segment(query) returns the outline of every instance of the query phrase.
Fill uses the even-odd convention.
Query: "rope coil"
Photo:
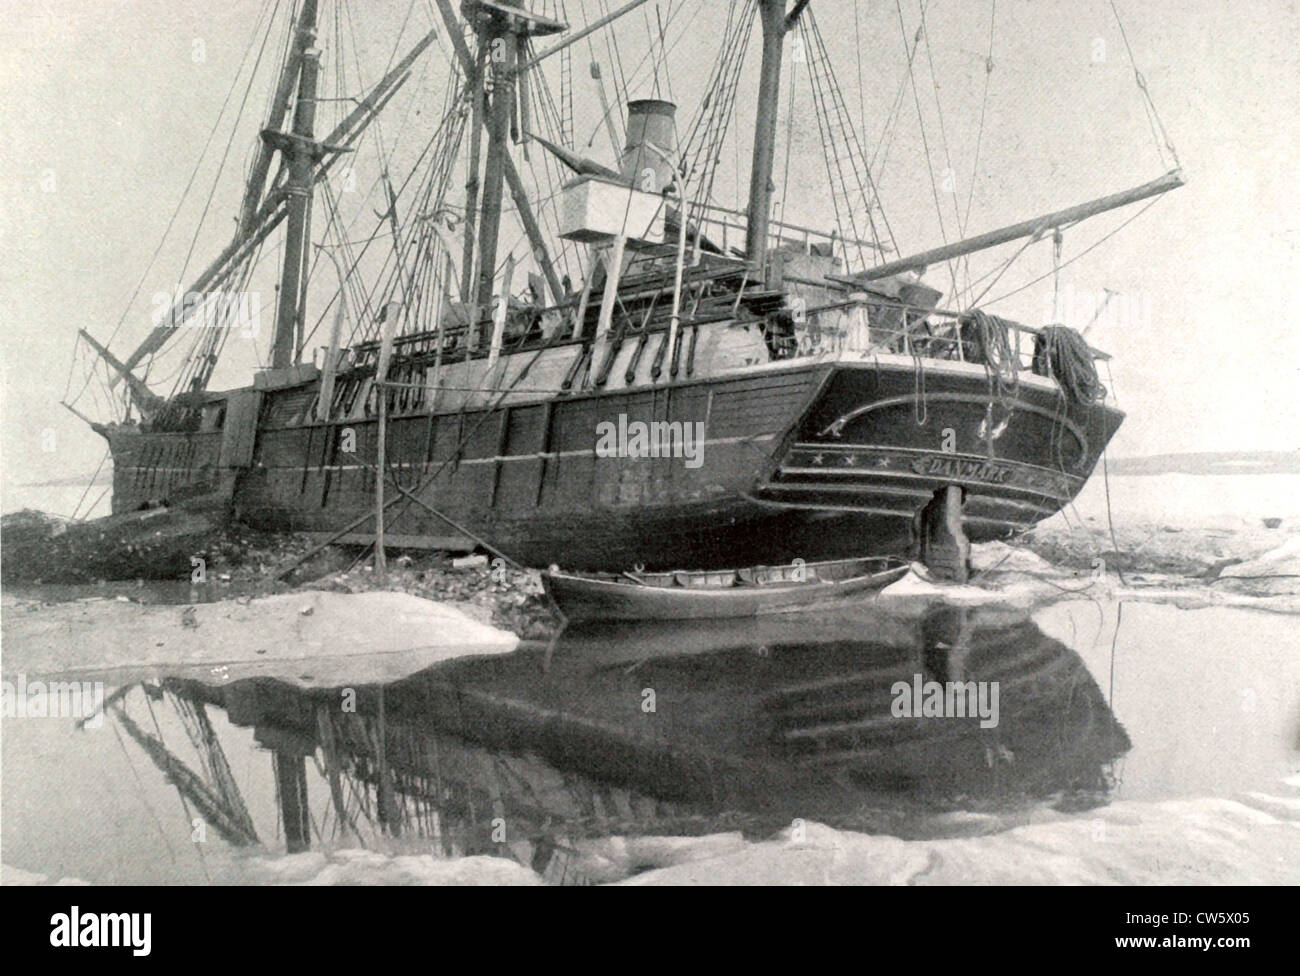
[[[1106,396],[1106,388],[1100,381],[1091,349],[1077,330],[1061,325],[1044,326],[1035,340],[1033,367],[1035,373],[1055,379],[1069,399],[1081,405],[1100,403]]]

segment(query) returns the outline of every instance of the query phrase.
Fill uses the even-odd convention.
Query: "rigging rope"
[[[1110,5],[1120,32],[1133,69],[1136,83],[1144,99],[1144,106],[1148,115],[1148,123],[1152,129],[1152,134],[1161,163],[1165,165],[1164,155],[1161,149],[1161,138],[1163,138],[1164,148],[1168,149],[1176,167],[1181,167],[1177,153],[1159,115],[1149,91],[1145,77],[1139,69],[1131,46],[1114,0],[1111,0]]]
[[[939,93],[938,73],[935,68],[932,45],[928,29],[924,4],[919,2],[921,31],[924,35],[927,58],[932,84],[940,135],[940,140],[947,166],[947,171],[955,180],[955,169],[953,165],[949,144],[946,135],[946,128]],[[951,194],[959,237],[965,235],[965,229],[955,187]]]
[[[560,93],[561,111],[559,128],[561,140],[560,144],[572,151],[575,147],[572,65],[572,48],[570,44],[560,51]],[[567,24],[568,20],[564,0],[557,0],[556,18]]]
[[[594,143],[595,137],[608,118],[620,131],[623,120],[621,114],[616,112],[622,104],[617,98],[609,104],[608,112],[598,119],[586,144],[590,148]],[[675,50],[677,46],[688,33],[704,4],[690,4],[692,14],[682,26],[674,41],[666,46],[660,46],[662,56],[666,59],[668,53]],[[637,83],[654,53],[654,45],[648,42],[645,52],[633,67],[631,83]],[[671,28],[673,20],[687,7],[683,5],[673,9],[664,25],[665,32]],[[591,45],[592,35],[588,35],[588,44],[591,49],[593,63],[595,63],[595,52]],[[620,133],[617,138],[620,147],[625,144]],[[615,88],[615,95],[619,95],[617,82]],[[613,29],[606,27],[606,32]],[[628,90],[625,85],[624,95]]]
[[[402,183],[394,189],[397,196],[401,196],[424,165],[426,157],[433,156],[434,161],[423,174],[426,179],[440,169],[436,163],[443,155],[449,127],[463,133],[466,119],[461,111],[461,100],[468,97],[469,85],[464,83],[459,89],[450,109],[446,112]],[[376,327],[369,297],[392,294],[393,276],[397,269],[387,271],[395,254],[405,253],[406,243],[394,242],[397,246],[389,251],[385,258],[374,288],[356,305],[358,330],[352,335],[352,341],[363,341]],[[380,235],[373,235],[365,241],[356,257],[346,269],[345,278],[351,279],[372,244]],[[338,297],[338,291],[324,306],[309,335],[313,335],[329,313]],[[429,185],[423,178],[416,188],[417,199],[427,203],[428,196],[423,188]],[[378,219],[378,226],[387,225],[388,217],[386,213]],[[359,327],[365,322],[370,322],[374,329],[364,330]],[[363,208],[352,223],[364,216]],[[413,212],[423,212],[418,205]],[[458,145],[458,134],[454,140]],[[454,164],[454,151],[451,155]]]
[[[963,345],[962,356],[965,361],[984,365],[989,375],[990,384],[995,387],[997,396],[1001,399],[1005,397],[1009,388],[1014,393],[1019,378],[1019,364],[1010,339],[1010,324],[1006,320],[978,309],[973,309],[959,318],[959,340]]]
[[[1106,388],[1101,384],[1091,349],[1077,330],[1061,325],[1043,326],[1035,339],[1033,359],[1033,372],[1056,380],[1069,399],[1081,405],[1100,403],[1105,398]]]
[[[108,337],[101,344],[109,348],[118,335],[155,263],[166,243],[194,184],[238,84],[238,80],[262,24],[267,7],[271,5],[271,0],[266,0],[240,62],[240,68],[233,79],[217,116],[196,161],[193,169],[170,217],[164,231],[137,282],[117,322]],[[75,396],[68,403],[77,404],[97,374],[92,369]],[[269,24],[273,23],[280,6],[280,0],[274,0],[268,22],[267,37],[270,33]],[[240,111],[246,101],[256,73],[256,65],[250,76]],[[71,386],[71,375],[62,399],[67,400],[67,393]],[[258,60],[259,64],[262,54],[259,49]],[[238,128],[239,116],[234,122]]]
[[[1088,247],[1060,264],[1058,268],[1039,276],[1024,284],[984,304],[994,304],[1025,290],[1078,260],[1114,236],[1165,197],[1159,196],[1153,198],[1136,213]],[[1032,237],[1029,242],[1033,242]]]
[[[939,226],[940,237],[944,244],[949,243],[944,223],[938,187],[934,172],[932,157],[919,95],[919,89],[916,82],[911,60],[909,59],[908,72],[918,118],[918,123],[927,165],[926,169],[929,178]],[[900,29],[906,47],[906,29],[900,0],[895,0]],[[952,291],[955,295],[958,290],[955,268],[952,262],[948,260],[947,265],[952,284]],[[924,22],[918,27],[916,36],[918,43],[925,31]]]
[[[978,177],[979,163],[991,78],[994,68],[993,54],[994,32],[996,17],[996,0],[992,0],[990,17],[988,52],[985,59],[985,76],[972,168],[972,177],[968,192],[963,227],[968,226],[973,203],[974,188]]]
[[[732,117],[735,98],[738,90],[740,71],[751,35],[757,8],[746,4],[738,14],[736,0],[731,1],[722,52],[705,86],[705,95],[690,126],[681,154],[686,170],[683,175],[688,186],[695,190],[687,195],[693,200],[689,212],[698,224],[703,222],[706,206],[714,200],[713,190],[721,154],[719,150],[725,140]]]
[[[901,109],[915,57],[919,47],[921,36],[919,32],[913,38],[911,48],[907,53],[906,65],[898,86],[891,108],[882,126],[880,137],[870,162],[870,168],[877,172],[883,172],[893,141],[893,136],[897,129],[897,123],[901,115]],[[904,33],[905,49],[906,51],[906,37]],[[881,160],[877,168],[877,159]]]
[[[184,279],[204,222],[215,198],[219,182],[239,130],[239,124],[253,87],[253,83],[262,60],[270,34],[269,29],[264,36],[254,63],[226,146],[218,165],[208,197],[195,227],[195,231],[181,268],[180,278]],[[241,74],[252,44],[252,39],[236,74],[236,81]],[[255,28],[254,38],[261,25],[260,18]]]
[[[793,133],[794,111],[798,62],[793,59],[790,67],[787,106],[786,130],[782,185],[780,200],[780,211],[782,220],[787,219],[787,206],[789,198],[788,190],[790,173],[790,159],[794,140]]]
[[[839,178],[839,193],[843,206],[848,212],[855,245],[858,249],[859,259],[864,267],[870,265],[861,249],[862,233],[858,231],[854,211],[854,188],[864,210],[873,243],[880,247],[884,241],[876,225],[874,211],[878,209],[891,247],[897,248],[897,243],[882,205],[872,172],[834,72],[833,63],[812,9],[807,9],[799,22],[800,29],[811,50],[809,74],[820,127],[825,116],[824,130],[828,145],[844,144],[848,153],[847,167],[854,180],[855,187],[851,187],[844,174],[845,165],[837,153],[835,157],[835,171]],[[840,220],[840,203],[837,199],[835,206],[846,258],[849,243]],[[836,185],[832,176],[831,183],[832,196],[836,196]],[[827,156],[828,176],[830,172],[830,156]]]

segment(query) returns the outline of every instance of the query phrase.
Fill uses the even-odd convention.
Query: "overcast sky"
[[[1189,183],[1061,272],[1061,318],[1080,326],[1107,288],[1119,293],[1087,337],[1113,354],[1113,385],[1128,419],[1112,447],[1116,456],[1173,451],[1297,448],[1300,329],[1289,289],[1300,282],[1297,167],[1300,13],[1286,0],[1228,3],[1209,0],[1131,0],[1118,6],[1135,55]],[[3,311],[3,478],[19,482],[87,471],[99,460],[103,442],[61,408],[77,328],[111,334],[179,199],[263,12],[263,0],[6,0],[0,8],[0,307]],[[957,236],[954,197],[968,235],[1142,183],[1171,166],[1155,146],[1115,17],[1107,3],[1000,0],[996,6],[992,74],[985,71],[991,5],[970,0],[931,0],[926,12],[927,36],[907,82],[905,50],[919,22],[917,1],[894,3],[812,2],[867,153],[875,150],[900,90],[903,97],[879,188],[901,252],[921,250]],[[671,96],[689,120],[718,41],[727,0],[653,0],[619,30],[631,97]],[[783,91],[794,73],[796,108],[781,120],[776,183],[788,196],[788,219],[831,226],[821,141],[808,101],[806,67],[787,66]],[[123,355],[148,331],[152,294],[174,287],[229,131],[220,131],[191,197],[115,345]],[[267,90],[255,86],[222,183],[189,261],[190,276],[226,243]],[[357,5],[366,85],[377,79],[410,9],[401,47],[409,46],[431,24],[430,2],[370,0]],[[579,44],[573,57],[579,142],[588,154],[611,163],[587,67],[595,55],[608,79],[615,71],[605,47]],[[730,205],[745,198],[756,55],[747,68],[717,199]],[[410,131],[439,116],[448,49],[440,38],[411,90]],[[1037,325],[1051,318],[1051,276],[989,309]],[[1031,247],[985,297],[994,299],[1052,270],[1050,242]],[[667,23],[672,81],[634,70],[655,17]],[[1067,232],[1063,252],[1067,260],[1133,216],[1134,207]],[[972,278],[995,270],[1016,246],[972,260]],[[597,15],[598,0],[566,0],[575,26]],[[231,368],[249,369],[265,351],[251,347]],[[925,144],[941,194],[939,227]],[[933,284],[949,291],[948,270],[934,268]],[[791,133],[791,179],[784,171],[786,132]],[[397,143],[400,123],[388,120],[384,138]],[[989,92],[983,129],[979,128],[987,73]]]

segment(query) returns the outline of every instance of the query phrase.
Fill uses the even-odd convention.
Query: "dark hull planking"
[[[806,361],[651,388],[599,391],[484,409],[400,414],[389,419],[387,456],[397,479],[425,505],[401,498],[386,511],[385,530],[393,546],[458,548],[474,543],[433,509],[523,564],[584,570],[703,568],[906,552],[912,544],[915,514],[946,484],[964,486],[967,532],[976,541],[1007,536],[1055,513],[1077,494],[1123,417],[1119,410],[1068,403],[1054,384],[1037,376],[1000,390],[984,369],[968,364],[928,361],[919,373],[912,358],[886,357],[872,361]],[[114,511],[162,501],[175,505],[229,504],[240,521],[271,530],[336,533],[374,510],[375,421],[371,418],[325,423],[299,421],[318,389],[309,385],[261,394],[255,430],[216,429],[163,434],[126,426],[104,429],[114,455]],[[634,421],[704,423],[705,438],[698,468],[681,457],[597,457],[597,423]],[[361,539],[374,531],[368,517],[345,538]],[[355,453],[340,450],[347,430],[355,440]]]

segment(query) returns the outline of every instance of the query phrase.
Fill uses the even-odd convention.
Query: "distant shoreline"
[[[1177,473],[1200,475],[1289,474],[1300,474],[1300,452],[1264,451],[1247,452],[1207,452],[1166,454],[1108,459],[1108,472],[1117,475],[1155,475]]]

